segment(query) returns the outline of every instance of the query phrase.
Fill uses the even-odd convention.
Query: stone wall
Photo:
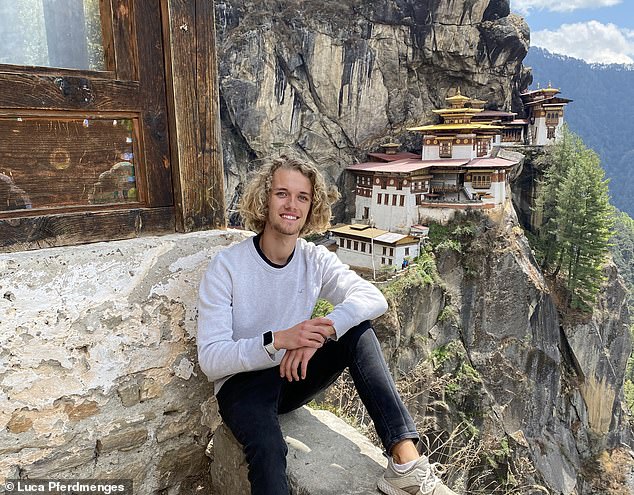
[[[239,231],[216,231],[183,235],[173,235],[0,255],[0,466],[0,478],[133,478],[137,495],[166,489],[166,493],[187,493],[207,484],[208,459],[205,455],[210,431],[220,424],[212,388],[196,364],[196,305],[198,284],[209,259],[220,250],[245,237]]]

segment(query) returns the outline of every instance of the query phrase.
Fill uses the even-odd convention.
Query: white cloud
[[[629,64],[634,63],[634,31],[617,27],[613,24],[603,24],[597,21],[561,25],[556,31],[544,30],[531,33],[531,45],[543,48],[553,53],[557,53],[584,60],[591,63],[608,63]]]
[[[600,8],[613,6],[622,3],[622,0],[565,0],[561,1],[549,0],[511,0],[511,10],[526,16],[531,10],[545,10],[557,12],[571,12],[579,9],[590,8]]]

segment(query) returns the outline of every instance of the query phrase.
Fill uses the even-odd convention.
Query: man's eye
[[[277,192],[276,195],[278,197],[285,197],[286,195],[286,193],[282,192]]]
[[[299,198],[299,200],[303,202],[307,202],[310,201],[310,198],[307,196],[300,195]]]

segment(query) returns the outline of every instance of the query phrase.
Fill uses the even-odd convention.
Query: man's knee
[[[371,321],[364,321],[356,326],[349,329],[340,340],[345,341],[351,341],[355,342],[359,340],[359,338],[363,335],[368,331],[373,332]]]

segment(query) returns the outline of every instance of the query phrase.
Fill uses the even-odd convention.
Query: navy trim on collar
[[[288,265],[291,261],[294,255],[295,248],[287,260],[285,264],[278,264],[274,263],[267,258],[261,249],[260,244],[260,240],[262,235],[261,233],[256,235],[253,239],[254,245],[257,252],[264,261],[269,265],[275,268],[283,268]]]

